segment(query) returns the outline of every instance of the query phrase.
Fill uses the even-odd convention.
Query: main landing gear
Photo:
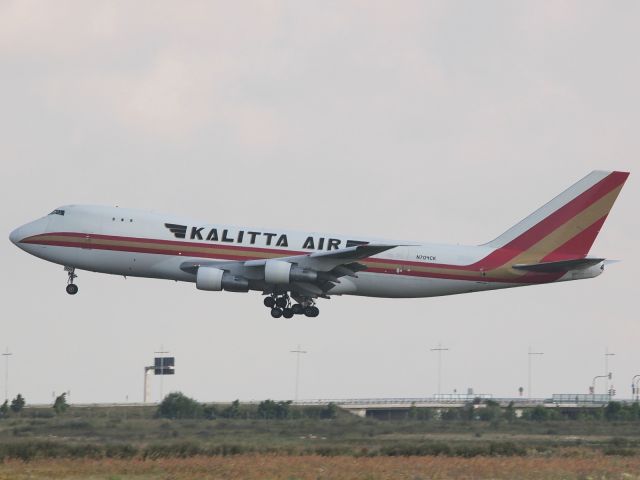
[[[293,317],[295,315],[304,315],[308,317],[317,317],[319,314],[319,309],[310,300],[308,304],[302,304],[298,303],[292,304],[289,295],[286,294],[282,295],[272,295],[265,297],[263,302],[265,306],[270,309],[271,316],[274,318],[278,318],[283,317],[288,319]]]
[[[78,286],[74,283],[74,279],[78,277],[75,273],[75,268],[73,267],[65,267],[65,271],[67,271],[68,275],[68,279],[66,288],[66,292],[71,295],[75,295],[78,291]]]

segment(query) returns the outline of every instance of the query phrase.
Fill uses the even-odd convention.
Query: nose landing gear
[[[75,295],[78,291],[78,286],[74,283],[74,279],[78,277],[75,273],[75,268],[73,267],[65,267],[65,271],[67,271],[68,275],[68,279],[66,288],[66,292],[71,295]]]

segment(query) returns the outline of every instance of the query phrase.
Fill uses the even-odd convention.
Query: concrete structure
[[[296,405],[325,405],[332,403],[349,412],[362,417],[371,416],[384,416],[385,411],[388,415],[408,412],[412,408],[426,408],[439,409],[462,408],[470,404],[474,404],[476,408],[485,408],[487,399],[495,402],[502,407],[506,407],[511,404],[518,410],[540,406],[547,408],[568,408],[601,407],[607,404],[612,398],[608,395],[572,394],[555,394],[550,398],[542,399],[518,398],[495,398],[487,394],[465,395],[454,395],[437,395],[432,397],[416,398],[351,399],[317,400],[299,401]]]

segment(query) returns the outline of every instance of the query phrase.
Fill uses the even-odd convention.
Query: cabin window
[[[57,209],[53,211],[48,215],[59,215],[64,216],[65,212],[66,211],[59,209]]]

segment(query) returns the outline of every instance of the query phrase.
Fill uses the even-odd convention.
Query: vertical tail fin
[[[589,174],[507,231],[486,245],[499,249],[509,250],[539,261],[554,261],[581,258],[587,255],[630,172],[593,171]]]

